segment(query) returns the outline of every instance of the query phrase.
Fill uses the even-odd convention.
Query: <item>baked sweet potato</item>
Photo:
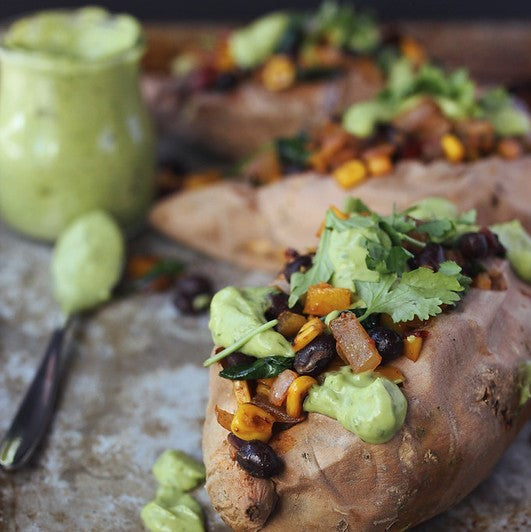
[[[158,75],[145,75],[142,83],[144,95],[160,130],[177,134],[189,142],[207,147],[211,152],[234,159],[247,156],[259,149],[273,138],[292,135],[303,129],[310,129],[326,121],[329,117],[342,112],[352,104],[373,97],[383,86],[382,72],[369,59],[358,59],[353,61],[350,69],[342,75],[332,79],[300,84],[280,93],[270,91],[254,80],[247,80],[229,92],[204,91],[189,95],[183,99],[178,97],[175,83],[171,78]]]
[[[415,363],[403,356],[392,363],[407,377],[402,389],[409,403],[405,424],[389,442],[377,445],[365,443],[334,420],[319,414],[309,414],[309,419],[275,435],[269,443],[285,463],[284,471],[272,480],[251,477],[230,458],[226,431],[216,421],[215,406],[233,412],[236,406],[230,382],[218,376],[219,364],[211,367],[211,390],[203,436],[203,450],[207,473],[207,489],[214,507],[229,526],[238,531],[271,530],[403,530],[446,510],[459,501],[484,479],[522,426],[531,417],[531,400],[520,406],[519,372],[522,364],[531,361],[531,290],[514,276],[506,262],[496,259],[488,266],[499,271],[506,278],[506,290],[471,290],[456,308],[432,319],[425,328],[428,333],[423,345],[422,356]]]
[[[165,198],[155,206],[150,215],[151,224],[163,233],[203,252],[246,267],[277,271],[282,262],[284,247],[291,247],[301,249],[317,245],[315,233],[327,209],[332,205],[342,207],[344,200],[353,192],[342,189],[330,177],[308,172],[256,188],[245,184],[228,181],[207,188],[182,192]],[[353,189],[358,197],[375,210],[390,212],[395,205],[400,209],[425,197],[434,196],[446,197],[455,203],[460,210],[476,208],[479,224],[487,224],[519,218],[527,230],[531,230],[531,212],[529,208],[531,193],[531,156],[526,156],[511,162],[494,157],[476,162],[456,165],[441,161],[426,164],[410,161],[399,163],[393,173],[383,177],[370,179]]]

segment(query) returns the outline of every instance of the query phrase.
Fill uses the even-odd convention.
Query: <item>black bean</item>
[[[484,235],[487,240],[487,244],[489,249],[489,255],[493,255],[502,257],[505,256],[506,250],[502,243],[499,240],[498,235],[494,233],[488,228],[485,227],[480,230],[480,233]]]
[[[380,314],[371,314],[361,322],[363,326],[366,330],[372,329],[378,326],[379,324],[380,318]]]
[[[403,341],[401,335],[390,329],[383,327],[376,327],[368,331],[369,336],[374,340],[377,350],[384,360],[386,362],[402,355],[403,353]]]
[[[234,352],[227,356],[224,360],[224,366],[229,367],[239,365],[247,365],[251,364],[256,361],[256,358],[245,354],[240,352]]]
[[[324,370],[337,354],[336,349],[336,341],[332,335],[323,334],[320,335],[302,349],[297,352],[294,362],[294,368],[297,373],[301,375],[317,376]]]
[[[305,255],[300,255],[286,265],[283,271],[284,275],[289,283],[292,273],[300,271],[304,271],[308,269],[312,266],[313,257],[310,253]]]
[[[235,73],[231,72],[221,72],[217,77],[214,85],[214,89],[221,91],[227,91],[235,87],[238,82],[238,77]]]
[[[174,291],[173,303],[181,312],[189,314],[195,314],[207,310],[213,293],[213,288],[209,279],[204,276],[197,274],[184,274],[177,279]]]
[[[290,310],[288,303],[289,298],[287,294],[282,292],[277,292],[279,293],[274,293],[269,296],[270,301],[270,305],[266,311],[265,316],[267,320],[270,320],[278,318],[279,314],[284,311]]]
[[[487,257],[489,253],[489,248],[487,239],[485,235],[481,233],[475,233],[472,232],[463,234],[458,240],[457,245],[459,250],[465,258],[472,259],[479,259]]]
[[[440,264],[445,261],[445,255],[444,248],[439,244],[430,242],[413,258],[407,263],[413,268],[424,267],[428,267],[436,271],[438,270]]]
[[[269,445],[258,440],[252,440],[242,445],[238,450],[236,456],[239,465],[252,476],[259,478],[269,478],[281,471],[282,463],[280,459]]]

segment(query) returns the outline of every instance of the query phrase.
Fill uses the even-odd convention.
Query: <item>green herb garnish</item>
[[[262,379],[274,377],[282,373],[285,369],[289,369],[293,367],[293,358],[277,356],[278,357],[268,357],[260,359],[248,364],[240,364],[228,367],[222,370],[219,374],[221,377],[232,380],[241,380]]]

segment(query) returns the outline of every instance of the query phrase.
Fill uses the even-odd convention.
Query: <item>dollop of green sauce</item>
[[[122,233],[113,219],[103,211],[93,211],[78,218],[66,228],[57,241],[52,258],[51,271],[55,296],[63,311],[67,315],[90,309],[110,299],[112,289],[120,277],[124,255],[124,241]]]
[[[279,12],[269,14],[258,19],[249,25],[234,32],[229,39],[229,47],[237,65],[242,68],[248,69],[256,67],[266,60],[274,51],[289,24],[289,15]]]
[[[272,287],[240,288],[229,286],[216,293],[211,301],[209,326],[214,344],[226,347],[230,346],[266,322],[264,314],[269,305],[269,295],[275,291]],[[242,353],[260,358],[271,356],[278,356],[293,357],[294,353],[290,343],[279,333],[271,329],[255,335],[238,350]]]
[[[160,484],[157,490],[155,499],[144,506],[141,511],[141,518],[146,528],[152,532],[203,532],[204,528],[201,508],[197,501],[186,492],[196,488],[205,478],[205,470],[204,466],[181,451],[175,450],[167,450],[158,457],[153,467],[153,474]]]
[[[443,218],[455,219],[458,215],[457,207],[449,199],[438,197],[429,197],[421,200],[414,204],[412,208],[409,211],[409,215],[414,218],[421,220],[431,220]]]
[[[152,470],[155,477],[161,485],[173,487],[183,491],[189,491],[197,487],[205,478],[205,469],[204,465],[198,462],[181,451],[177,450],[165,450],[158,458],[153,466]]]
[[[346,429],[355,434],[365,442],[379,444],[389,441],[403,425],[407,410],[407,400],[397,385],[387,379],[374,375],[371,371],[355,375],[349,367],[344,367],[337,371],[327,373],[323,384],[312,387],[304,403],[304,410],[308,412],[315,412],[334,418]]]
[[[104,59],[125,52],[138,44],[141,38],[141,26],[133,17],[124,14],[112,15],[105,9],[97,7],[86,7],[74,11],[66,10],[54,10],[44,11],[21,19],[12,24],[4,37],[4,45],[9,48],[56,56],[66,57],[78,60],[89,60]]]
[[[371,228],[354,228],[341,231],[332,231],[330,237],[330,244],[328,254],[330,260],[333,266],[334,272],[331,280],[331,284],[336,287],[347,288],[355,293],[355,281],[368,281],[375,282],[379,280],[379,276],[378,272],[369,269],[367,265],[366,259],[368,255],[367,240],[371,241],[379,242],[383,239],[389,240],[383,231]]]
[[[519,220],[514,220],[509,222],[493,225],[490,227],[493,232],[497,234],[501,242],[507,250],[507,257],[516,273],[526,282],[531,283],[531,237],[525,230]]]

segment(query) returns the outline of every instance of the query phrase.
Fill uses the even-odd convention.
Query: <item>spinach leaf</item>
[[[246,380],[268,378],[274,377],[280,374],[286,369],[291,369],[293,366],[293,358],[278,356],[273,356],[256,360],[255,362],[248,364],[240,364],[228,367],[221,371],[219,375],[224,378],[232,380]]]
[[[308,137],[306,133],[302,132],[292,137],[286,137],[278,138],[274,141],[278,157],[282,165],[286,167],[294,167],[302,169],[307,168],[310,155],[308,148]]]

